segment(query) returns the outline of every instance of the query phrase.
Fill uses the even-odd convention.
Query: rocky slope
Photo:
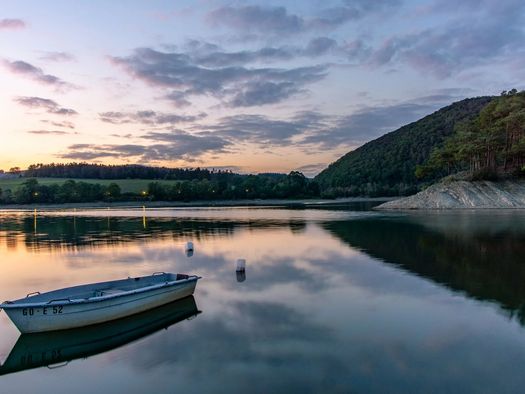
[[[503,181],[499,182],[483,181],[467,182],[469,181],[452,181],[435,184],[416,194],[408,197],[386,202],[376,208],[385,210],[396,209],[457,209],[474,208],[479,209],[506,208],[525,208],[525,181]]]

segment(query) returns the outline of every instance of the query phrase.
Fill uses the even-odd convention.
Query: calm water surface
[[[202,275],[193,298],[101,329],[37,337],[21,337],[3,311],[0,315],[0,393],[205,393],[321,393],[521,392],[525,384],[525,211],[388,214],[367,211],[365,205],[342,208],[308,209],[247,208],[175,209],[108,211],[84,211],[43,215],[0,213],[0,299],[17,299],[32,291],[44,291],[79,284],[149,274],[159,270]],[[239,257],[248,260],[245,277],[236,275],[235,262]],[[185,256],[184,244],[192,240],[196,250],[192,257]]]

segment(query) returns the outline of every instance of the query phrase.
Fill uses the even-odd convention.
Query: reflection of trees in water
[[[305,222],[290,222],[289,225],[290,229],[293,234],[302,234],[306,231],[307,225],[307,223]]]
[[[324,228],[351,246],[362,250],[373,257],[395,265],[419,276],[431,279],[454,290],[464,292],[470,297],[480,300],[496,301],[511,316],[515,316],[525,326],[525,262],[522,258],[525,254],[525,232],[512,231],[508,233],[490,234],[483,231],[474,231],[474,226],[466,227],[471,233],[460,233],[456,227],[451,234],[431,229],[420,223],[405,219],[372,218],[345,222],[330,222],[323,224]]]
[[[61,217],[47,216],[39,217],[35,232],[34,218],[30,216],[2,218],[1,222],[0,241],[5,243],[13,250],[21,241],[27,249],[32,251],[74,249],[113,245],[138,241],[143,242],[163,240],[167,239],[180,242],[190,239],[195,240],[217,237],[230,237],[238,229],[247,228],[251,230],[264,229],[275,227],[287,227],[294,231],[302,231],[306,225],[304,221],[299,220],[287,221],[273,221],[269,220],[241,221],[190,219],[179,220],[175,218],[147,218],[147,225],[142,217],[131,218],[91,217],[59,216]]]

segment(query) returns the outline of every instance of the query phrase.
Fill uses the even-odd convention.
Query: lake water
[[[0,369],[0,393],[15,393],[323,393],[522,392],[525,385],[525,211],[387,214],[370,211],[364,204],[322,209],[237,208],[86,211],[40,214],[0,212],[0,299],[17,299],[33,291],[45,291],[77,284],[150,274],[158,270],[202,275],[193,298],[100,330],[86,330],[70,334],[23,338],[4,313],[0,311],[0,361],[11,360]],[[245,277],[234,272],[237,258],[247,259]],[[188,240],[195,244],[195,255],[187,257],[183,247]],[[111,333],[104,341],[95,340],[101,331]],[[61,361],[39,367],[39,359]]]

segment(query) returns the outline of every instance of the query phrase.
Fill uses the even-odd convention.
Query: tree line
[[[477,117],[472,120],[458,123],[455,128],[455,133],[444,141],[441,146],[433,150],[426,163],[416,168],[416,177],[423,179],[429,176],[453,174],[462,171],[466,171],[472,179],[494,179],[500,177],[509,177],[522,176],[525,172],[525,91],[518,91],[514,89],[510,91],[505,91],[498,97],[485,106]]]
[[[71,162],[71,163],[32,164],[24,172],[24,177],[31,178],[43,177],[60,178],[97,179],[161,179],[172,180],[215,179],[226,178],[234,174],[229,170],[211,170],[203,168],[179,168],[155,167],[140,165],[109,165]],[[17,173],[21,173],[20,168]],[[12,168],[10,172],[14,172]]]
[[[84,202],[107,201],[107,202],[118,201],[125,197],[121,192],[120,186],[115,183],[104,185],[80,181],[68,180],[60,184],[43,185],[38,183],[37,179],[29,178],[13,190],[9,189],[4,190],[0,189],[0,203],[7,204],[59,203],[73,203]]]
[[[136,193],[127,192],[123,193],[117,182],[106,185],[83,181],[67,180],[61,184],[44,185],[39,183],[37,179],[30,178],[21,183],[15,190],[0,190],[0,203],[7,204],[60,203],[135,201],[187,201],[210,200],[263,199],[311,198],[319,196],[319,188],[316,182],[307,178],[301,172],[293,171],[286,175],[265,174],[253,175],[233,175],[227,178],[214,180],[202,179],[183,180],[167,183],[156,181],[150,182],[147,189]]]

